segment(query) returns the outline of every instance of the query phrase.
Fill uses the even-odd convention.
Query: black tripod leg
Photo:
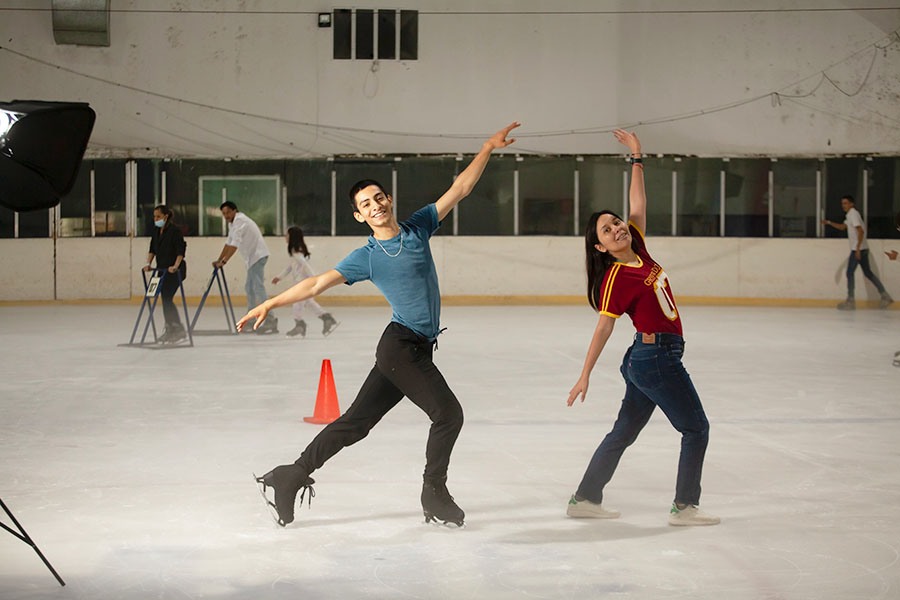
[[[206,289],[202,296],[199,304],[197,308],[193,319],[190,323],[190,330],[193,331],[194,330],[201,311],[204,305],[209,293],[214,279],[217,271],[217,267],[214,267],[212,274],[211,274],[206,286]]]
[[[236,327],[237,319],[236,319],[231,298],[226,279],[224,275],[224,270],[222,270],[222,283],[224,286],[224,300],[227,301],[227,306],[231,316],[229,331],[233,330],[234,333],[238,333]],[[228,319],[228,312],[226,312],[226,319]]]
[[[0,505],[21,533],[21,535],[0,522],[0,526],[30,546],[37,554],[46,566],[54,576],[61,586],[65,586],[65,583],[37,546],[0,498]]]

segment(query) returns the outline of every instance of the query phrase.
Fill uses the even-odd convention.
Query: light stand
[[[62,587],[66,585],[64,581],[45,557],[32,539],[17,520],[0,498],[0,505],[12,521],[18,530],[18,532],[9,527],[0,521],[0,526],[11,534],[32,547]]]

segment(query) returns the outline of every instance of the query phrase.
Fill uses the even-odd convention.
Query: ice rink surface
[[[703,481],[703,508],[723,518],[719,527],[675,528],[665,522],[674,489],[680,438],[659,411],[624,457],[606,492],[605,505],[623,512],[619,520],[567,519],[564,509],[592,453],[612,424],[625,388],[617,367],[634,331],[627,318],[621,319],[594,372],[586,403],[567,408],[565,400],[580,371],[596,318],[586,307],[444,307],[437,363],[465,408],[466,422],[451,461],[449,489],[468,516],[466,529],[424,525],[419,500],[428,418],[405,400],[359,444],[345,449],[314,475],[316,496],[284,530],[272,523],[250,475],[293,460],[321,427],[302,422],[313,412],[322,359],[331,359],[341,408],[349,406],[374,360],[375,344],[391,316],[388,308],[333,308],[341,327],[324,339],[314,319],[307,339],[249,335],[197,337],[195,348],[158,351],[116,346],[129,339],[137,305],[0,307],[0,432],[0,496],[68,584],[62,589],[29,546],[0,530],[0,599],[206,598],[211,599],[491,598],[756,599],[897,599],[900,593],[900,369],[890,364],[900,346],[900,312],[868,310],[682,307],[686,344],[684,361],[710,417],[711,433]],[[208,308],[198,326],[222,326],[221,308]],[[279,310],[282,333],[291,326],[289,310]]]

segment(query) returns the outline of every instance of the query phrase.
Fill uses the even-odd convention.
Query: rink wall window
[[[515,156],[499,155],[491,158],[484,171],[481,178],[469,196],[455,208],[457,225],[456,231],[457,235],[514,235],[516,215],[515,210],[515,176],[517,164]],[[461,170],[473,159],[474,155],[462,156]]]
[[[90,159],[83,161],[72,189],[54,209],[19,214],[0,207],[0,238],[148,236],[153,232],[152,213],[155,205],[168,204],[185,236],[225,236],[228,230],[218,207],[224,199],[233,201],[269,236],[280,236],[293,224],[313,236],[367,236],[370,230],[355,220],[347,192],[356,181],[366,178],[377,179],[394,198],[394,208],[400,220],[443,195],[474,155],[403,155],[270,160],[182,159]],[[647,195],[647,234],[652,236],[721,237],[844,238],[846,233],[822,226],[822,218],[843,222],[840,197],[852,194],[872,239],[898,239],[895,220],[900,208],[900,157],[766,158],[711,158],[645,155],[644,176]],[[499,154],[492,157],[472,194],[446,217],[436,235],[499,236],[582,236],[584,224],[592,212],[609,209],[627,218],[631,167],[620,155],[542,156]]]
[[[525,156],[518,161],[516,187],[518,191],[518,233],[522,235],[569,235],[573,233],[575,225],[575,172],[576,162],[574,157],[535,157]]]
[[[819,219],[817,219],[817,182],[819,170],[819,161],[815,159],[779,159],[771,163],[773,187],[773,237],[799,237],[812,238],[817,236]]]
[[[418,157],[412,156],[395,160],[396,182],[393,193],[395,208],[395,213],[400,221],[406,220],[417,210],[439,198],[452,184],[460,168],[464,167],[456,157]],[[452,214],[442,222],[435,235],[454,235],[454,215]]]

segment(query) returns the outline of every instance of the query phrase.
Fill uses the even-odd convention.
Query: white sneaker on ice
[[[604,509],[601,504],[591,502],[585,499],[581,500],[577,500],[575,495],[572,495],[569,501],[567,509],[567,515],[576,518],[617,518],[621,515],[619,511]]]
[[[673,503],[669,513],[668,519],[669,525],[682,526],[715,525],[720,523],[720,518],[703,512],[695,505],[688,505],[680,509]]]

